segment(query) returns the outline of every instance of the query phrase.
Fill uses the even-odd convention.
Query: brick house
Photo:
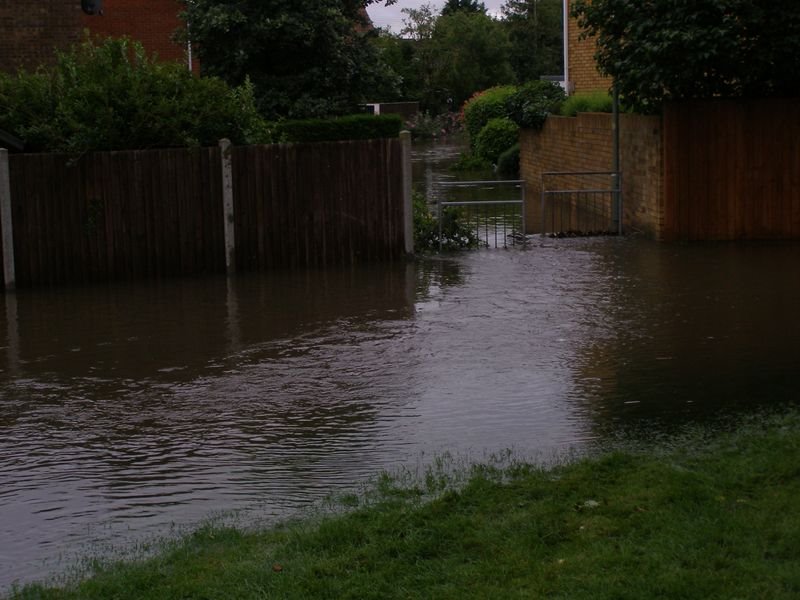
[[[53,63],[55,49],[63,49],[81,40],[85,30],[96,36],[128,36],[143,43],[148,53],[155,53],[163,60],[189,63],[192,55],[186,45],[177,43],[173,39],[173,34],[182,24],[178,16],[181,9],[180,0],[104,0],[101,14],[88,15],[82,9],[80,0],[49,0],[45,3],[30,3],[22,5],[8,2],[0,3],[0,70],[13,71],[20,67],[31,69],[43,64]],[[196,72],[198,67],[196,63],[191,66]]]
[[[611,85],[611,80],[598,72],[594,56],[596,44],[593,39],[580,40],[581,31],[575,19],[569,17],[571,6],[570,0],[563,0],[564,10],[564,57],[566,88],[569,93],[594,91],[599,90],[608,90]]]

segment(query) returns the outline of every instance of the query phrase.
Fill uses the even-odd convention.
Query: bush
[[[506,115],[511,119],[521,128],[541,129],[548,114],[559,112],[559,108],[565,99],[565,94],[562,88],[556,83],[545,81],[532,81],[520,87],[506,99]]]
[[[509,177],[518,177],[520,170],[520,144],[516,143],[498,157],[497,164],[497,173],[502,176]]]
[[[196,78],[185,67],[175,63],[159,63],[147,56],[141,44],[121,38],[105,40],[97,46],[89,40],[59,55],[55,66],[32,73],[21,71],[15,75],[0,75],[0,127],[23,139],[27,150],[78,153],[94,150],[117,150],[216,144],[220,138],[226,137],[237,143],[264,141],[267,131],[255,107],[252,86],[247,82],[239,88],[232,88],[217,78]]]
[[[517,88],[513,86],[500,86],[487,89],[472,96],[463,106],[463,114],[464,124],[470,139],[470,143],[473,147],[480,132],[491,118],[507,117],[507,99],[516,92]]]
[[[579,93],[567,98],[561,106],[560,110],[560,114],[564,116],[575,116],[580,112],[599,112],[608,113],[613,111],[613,98],[606,92],[597,91],[595,92]]]
[[[469,151],[461,153],[461,154],[456,162],[450,166],[450,170],[454,172],[469,172],[492,171],[492,163],[480,157]]]
[[[415,251],[422,252],[438,251],[440,249],[439,224],[437,217],[432,213],[425,196],[419,193],[413,193],[413,209],[414,243]],[[450,251],[463,249],[476,248],[480,246],[480,241],[474,231],[460,222],[460,213],[453,207],[448,207],[443,211],[442,224],[441,249]]]
[[[378,115],[360,114],[336,118],[324,119],[290,120],[276,123],[273,127],[272,134],[274,141],[283,142],[313,142],[398,137],[402,126],[402,118],[397,114]]]
[[[475,154],[481,158],[496,164],[500,155],[518,142],[519,134],[519,127],[510,119],[504,117],[491,119],[481,131],[478,135],[475,146]]]

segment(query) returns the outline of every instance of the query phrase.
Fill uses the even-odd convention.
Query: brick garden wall
[[[541,173],[557,171],[611,171],[613,163],[612,114],[583,113],[575,117],[549,116],[542,131],[523,130],[520,137],[521,149],[520,159],[521,177],[526,181],[527,215],[527,232],[540,232],[540,215]],[[626,232],[641,232],[656,239],[660,238],[663,219],[663,191],[661,118],[635,115],[620,115],[620,167],[623,174],[623,225]],[[581,185],[577,180],[566,178],[557,186],[570,188]],[[607,187],[610,179],[598,177],[594,185]]]

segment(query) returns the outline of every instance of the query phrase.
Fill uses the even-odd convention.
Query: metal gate
[[[621,234],[622,214],[621,173],[613,171],[595,171],[591,172],[544,172],[541,178],[541,234],[553,237],[562,237]]]
[[[525,243],[525,191],[524,180],[498,180],[496,181],[455,181],[438,183],[436,195],[440,251],[442,247],[442,225],[445,215],[449,213],[455,216],[461,224],[466,225],[474,231],[482,246],[496,248],[513,246]]]

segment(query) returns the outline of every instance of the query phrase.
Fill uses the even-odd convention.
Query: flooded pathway
[[[382,468],[395,469],[446,452],[477,458],[512,447],[520,456],[542,455],[599,440],[623,427],[662,428],[767,404],[796,401],[800,332],[800,246],[796,244],[661,245],[630,239],[537,240],[526,250],[476,252],[399,264],[337,270],[244,275],[232,280],[212,278],[23,291],[0,299],[0,588],[46,575],[78,553],[120,547],[197,522],[219,511],[245,510],[265,518],[285,516],[337,490],[351,489]]]

